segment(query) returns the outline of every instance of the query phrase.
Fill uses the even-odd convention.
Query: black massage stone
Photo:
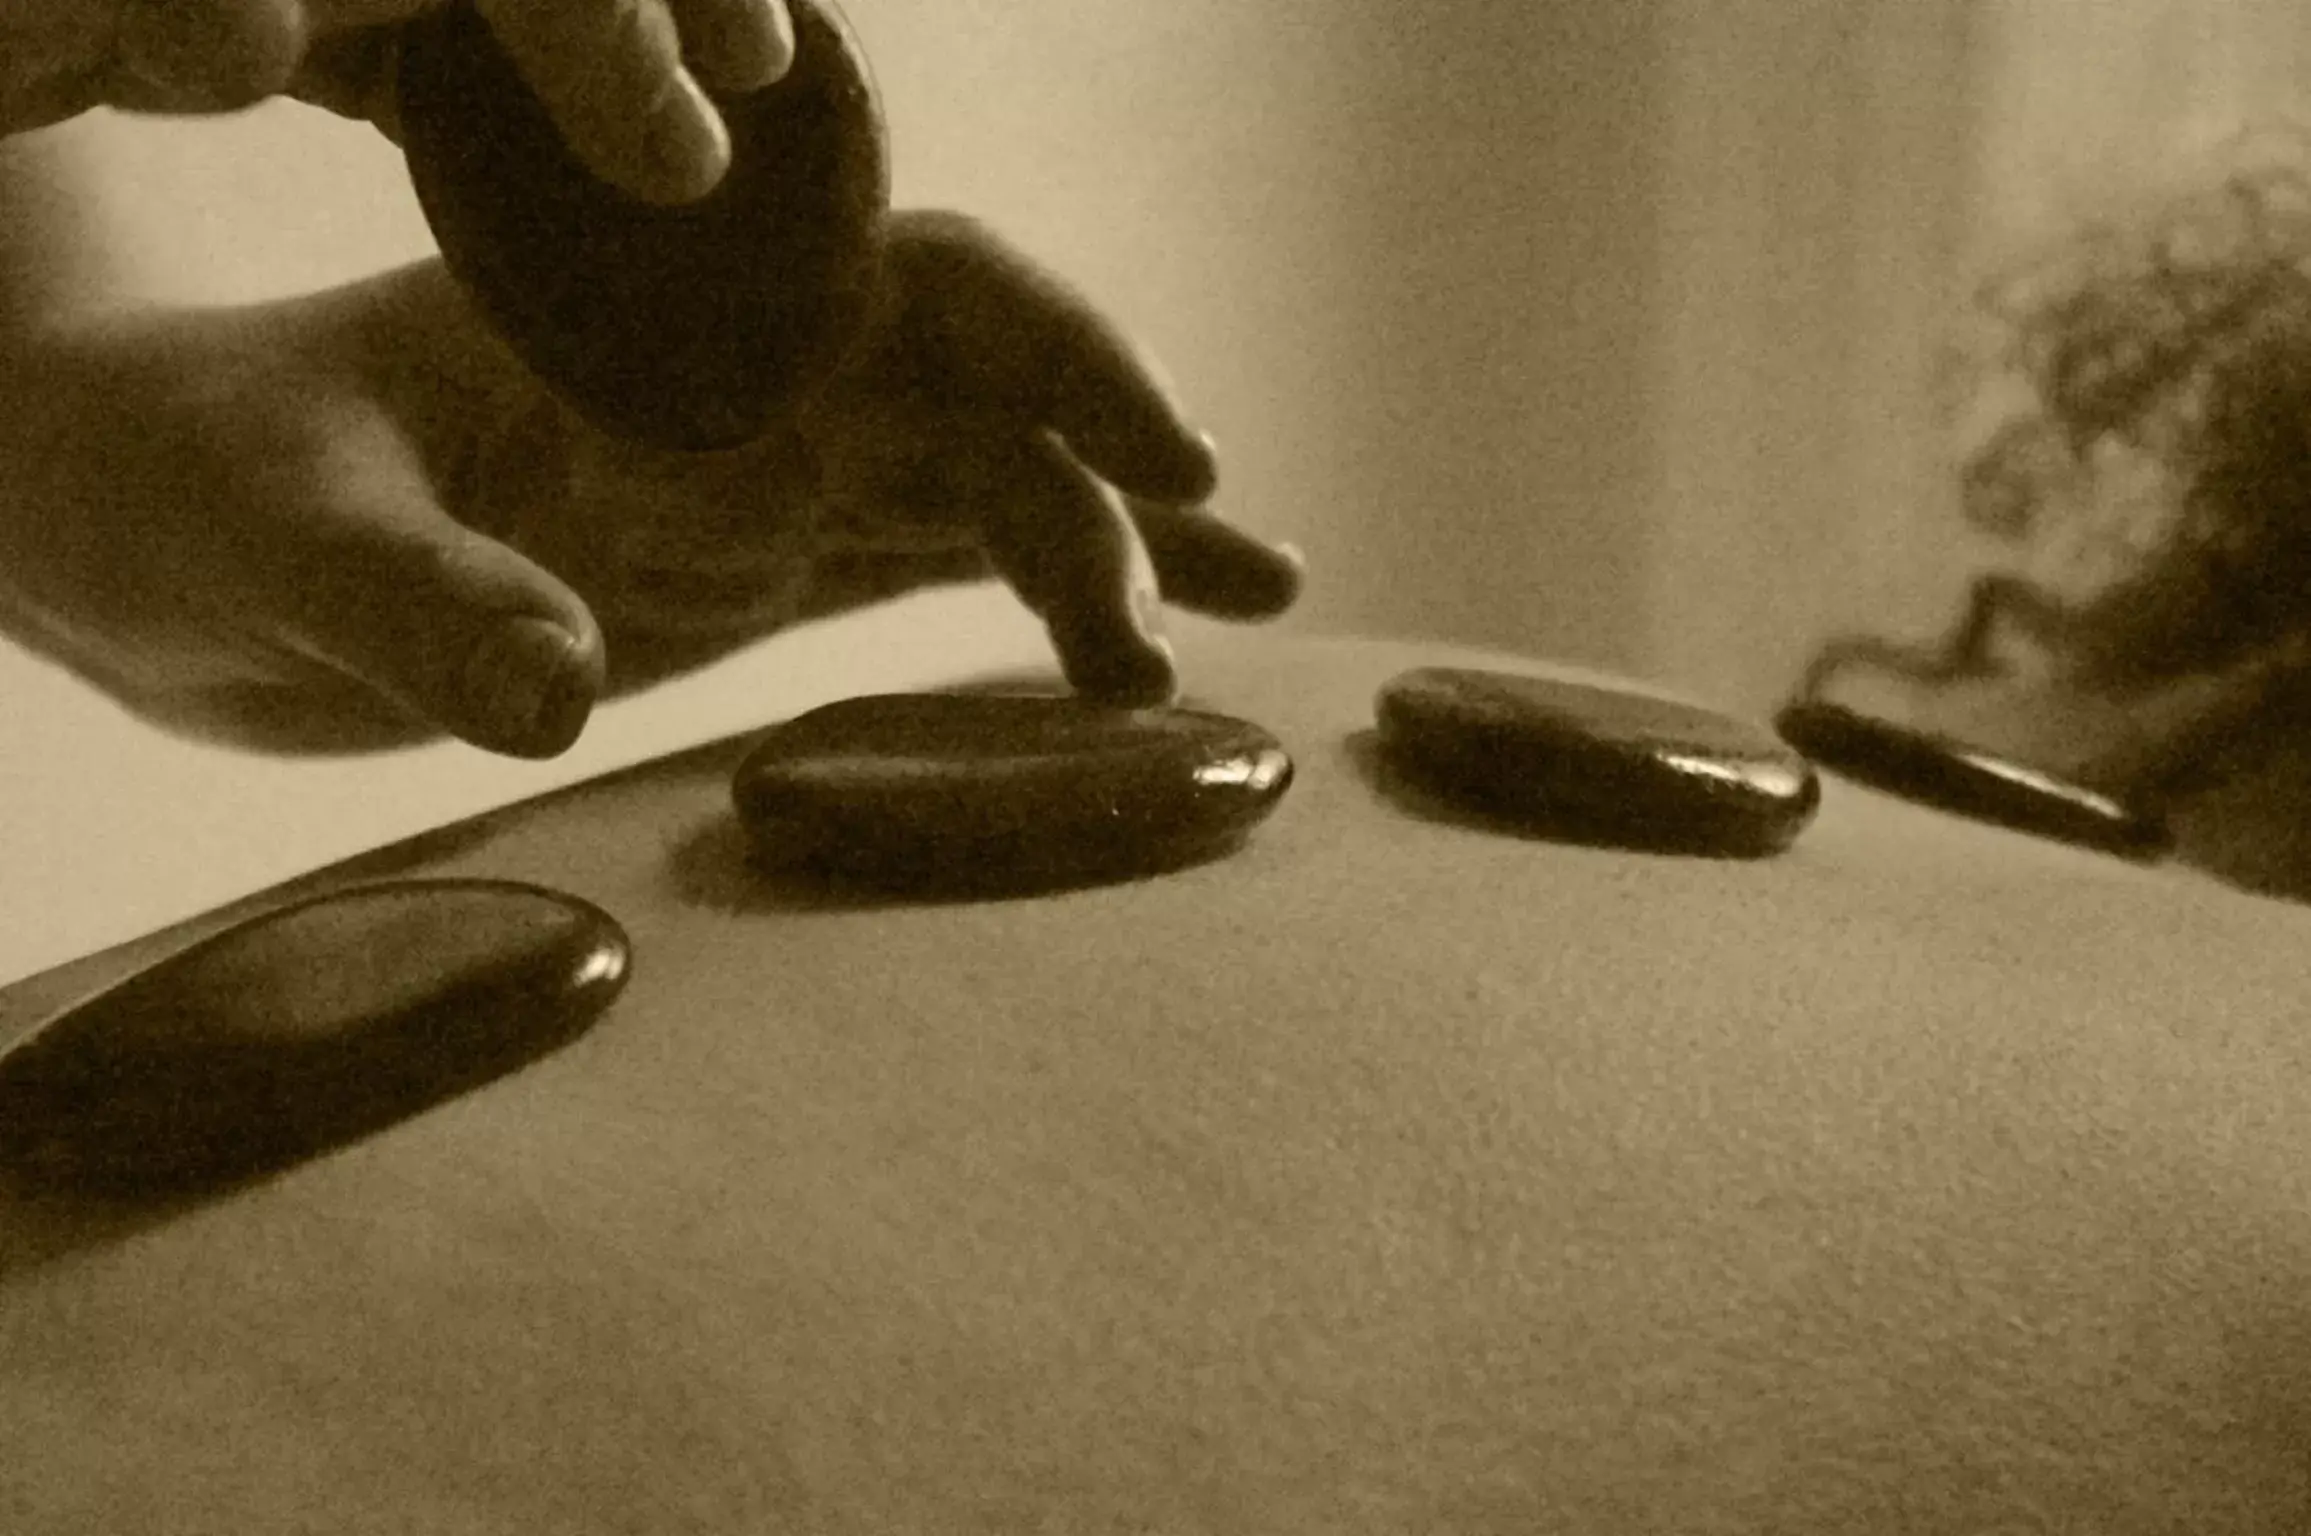
[[[716,101],[730,127],[734,158],[722,184],[693,205],[655,205],[598,180],[565,146],[557,128],[469,0],[458,0],[409,24],[396,82],[401,135],[416,194],[447,266],[518,357],[573,408],[609,435],[669,449],[722,450],[747,444],[828,378],[865,327],[878,293],[890,191],[886,131],[876,90],[857,39],[828,0],[788,0],[797,48],[789,74],[766,88]]]
[[[1388,681],[1375,703],[1380,741],[1387,760],[1414,782],[1462,809],[1539,833],[1657,851],[1740,857],[1778,853],[1809,824],[1819,805],[1819,781],[1809,765],[1766,729],[1717,712],[1622,690],[1493,670],[1436,667],[1414,669]]]
[[[1293,780],[1293,762],[1273,735],[1248,722],[1191,709],[1110,707],[1071,697],[893,693],[850,699],[810,711],[764,733],[734,775],[732,796],[761,864],[911,894],[1020,894],[1141,877],[1197,863],[1230,850],[1275,809]]]
[[[2129,858],[2152,859],[2171,851],[2172,837],[2164,818],[2099,791],[1951,739],[1923,732],[1831,703],[1809,700],[1788,705],[1776,719],[1782,736],[1824,768],[1886,792],[1950,812]]]
[[[191,946],[51,1019],[0,1060],[0,1170],[39,1182],[127,1196],[178,1192],[262,1174],[387,1126],[520,1067],[584,1032],[621,992],[631,952],[620,925],[587,902],[531,886],[495,881],[423,880],[358,887],[265,913]]]

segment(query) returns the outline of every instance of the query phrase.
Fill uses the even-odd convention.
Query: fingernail
[[[508,623],[484,641],[469,661],[466,680],[468,698],[480,728],[489,734],[490,744],[520,756],[552,757],[572,745],[582,730],[592,705],[586,672],[579,662],[577,637],[550,621],[525,617]]]
[[[731,151],[727,128],[711,103],[695,84],[684,78],[668,96],[651,120],[646,135],[654,200],[686,204],[704,197],[719,184],[728,167]]]

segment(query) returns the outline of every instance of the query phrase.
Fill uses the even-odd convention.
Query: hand
[[[1218,481],[1213,449],[1185,421],[1147,358],[1085,298],[973,220],[945,212],[906,212],[888,224],[883,297],[866,338],[828,388],[767,438],[735,454],[680,454],[613,441],[525,382],[518,411],[499,411],[469,462],[476,493],[459,514],[576,582],[613,638],[614,675],[662,676],[792,622],[926,585],[999,574],[1046,623],[1070,681],[1082,692],[1123,701],[1160,701],[1176,687],[1168,651],[1155,632],[1164,599],[1224,618],[1267,618],[1287,609],[1300,589],[1298,559],[1228,526],[1206,508]]]
[[[0,610],[29,641],[147,717],[177,731],[273,750],[360,750],[447,731],[494,751],[545,757],[568,747],[602,692],[645,687],[796,622],[931,584],[998,572],[1046,622],[1069,678],[1085,693],[1136,703],[1172,696],[1170,654],[1151,631],[1158,598],[1231,619],[1263,619],[1289,608],[1301,583],[1298,559],[1230,527],[1202,507],[1216,480],[1214,462],[1127,340],[1086,301],[974,223],[949,214],[901,214],[893,220],[886,302],[850,366],[808,410],[748,450],[696,457],[636,449],[600,438],[521,371],[434,262],[304,300],[248,309],[121,318],[45,338],[0,403],[0,496]]]
[[[391,73],[398,27],[442,0],[10,0],[0,26],[0,135],[46,126],[102,104],[147,113],[231,112],[284,92],[393,131]],[[793,33],[783,0],[475,0],[584,163],[605,179],[652,201],[679,202],[704,196],[730,164],[729,130],[702,87],[733,94],[759,88],[782,77],[793,58]]]

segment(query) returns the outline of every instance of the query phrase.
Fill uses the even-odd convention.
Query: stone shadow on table
[[[592,1028],[602,1015],[593,1013],[580,1025],[562,1027],[557,1043],[509,1049],[504,1060],[456,1077],[435,1091],[382,1100],[378,1111],[323,1142],[213,1177],[163,1177],[146,1181],[111,1173],[91,1177],[55,1176],[13,1160],[0,1164],[0,1295],[11,1281],[68,1256],[107,1247],[297,1173],[342,1152],[529,1069]]]
[[[200,942],[43,1021],[0,1057],[0,1279],[74,1249],[115,1240],[359,1144],[530,1069],[592,1031],[625,990],[631,945],[618,921],[587,903],[516,882],[465,879],[355,887],[287,905]]]
[[[763,867],[734,813],[726,810],[702,818],[670,844],[665,861],[666,884],[676,900],[689,907],[725,915],[751,915],[872,910],[911,904],[905,898],[888,893],[853,888]]]
[[[725,812],[705,817],[670,844],[666,859],[666,884],[672,895],[686,906],[728,916],[792,915],[948,907],[990,903],[1018,904],[1132,885],[1221,861],[1237,852],[1252,835],[1251,829],[1222,846],[1205,848],[1163,865],[1122,877],[1089,876],[1026,889],[958,884],[922,890],[901,890],[856,882],[804,868],[775,868],[760,858],[734,813]]]
[[[243,1147],[204,1152],[197,1140],[182,1167],[147,1153],[133,1114],[98,1134],[91,1148],[66,1138],[66,1155],[52,1159],[37,1133],[0,1149],[0,1291],[15,1278],[74,1253],[105,1247],[286,1177],[532,1069],[582,1038],[614,1012],[625,969],[622,949],[617,980],[551,1008],[527,994],[508,994],[471,1034],[477,1045],[442,1051],[431,1043],[475,1021],[460,997],[427,1011],[422,1053],[399,1063],[375,1051],[348,1054],[339,1085],[323,1085],[324,1107],[306,1124],[252,1118],[250,1125],[280,1124],[278,1135],[261,1130]],[[252,1116],[277,1110],[285,1100],[275,1091],[256,1095]],[[243,1060],[238,1075],[245,1080],[255,1068]],[[244,1093],[226,1089],[228,1102],[242,1102]]]
[[[158,1201],[138,1201],[42,1187],[26,1179],[0,1172],[0,1306],[10,1283],[69,1256],[114,1245],[227,1197],[229,1191],[181,1195]]]
[[[1423,821],[1522,841],[1645,855],[1743,863],[1774,856],[1781,848],[1701,848],[1680,839],[1673,829],[1635,818],[1610,825],[1534,821],[1486,811],[1447,798],[1407,773],[1387,753],[1377,729],[1369,727],[1348,735],[1342,745],[1351,767],[1370,789],[1406,814]]]

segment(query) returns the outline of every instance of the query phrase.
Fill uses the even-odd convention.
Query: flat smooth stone
[[[582,1033],[622,991],[630,968],[625,931],[600,909],[567,895],[506,881],[428,880],[362,886],[266,913],[195,944],[56,1016],[0,1060],[0,1169],[38,1182],[121,1194],[168,1193],[262,1173],[382,1128],[524,1065]]]
[[[2172,835],[2163,818],[2056,775],[1941,736],[1923,732],[1829,702],[1810,700],[1787,705],[1776,719],[1781,734],[1822,767],[1903,798],[2000,825],[2136,859],[2157,858],[2172,849]]]
[[[1177,708],[1135,709],[1097,705],[1076,698],[940,694],[886,694],[849,699],[807,712],[766,732],[735,772],[732,798],[762,863],[870,886],[919,893],[1021,893],[1139,877],[1197,863],[1231,849],[1274,810],[1291,784],[1295,765],[1280,743],[1259,726],[1218,714]]]
[[[1534,830],[1649,849],[1730,856],[1758,856],[1783,849],[1809,824],[1819,805],[1819,782],[1810,765],[1766,729],[1717,712],[1621,690],[1506,672],[1459,668],[1418,668],[1393,677],[1379,692],[1376,711],[1382,747],[1387,759],[1414,781],[1460,807]]]
[[[468,0],[458,0],[409,23],[396,83],[403,145],[418,199],[448,267],[515,352],[578,412],[611,435],[673,449],[723,449],[749,442],[829,376],[863,328],[877,295],[890,193],[886,131],[877,91],[858,41],[829,0],[788,0],[797,45],[789,75],[760,91],[717,101],[730,126],[734,159],[724,181],[699,203],[655,206],[598,180],[568,151],[552,121]]]

